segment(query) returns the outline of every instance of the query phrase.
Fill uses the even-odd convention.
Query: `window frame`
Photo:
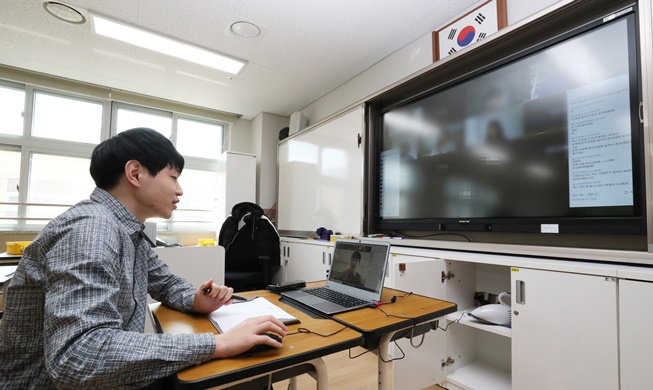
[[[0,134],[0,149],[20,152],[20,169],[17,220],[18,224],[6,225],[0,219],[0,232],[31,232],[42,229],[50,220],[44,220],[43,224],[27,224],[27,202],[29,191],[30,162],[32,154],[44,154],[67,157],[84,158],[89,159],[96,144],[62,140],[31,136],[34,116],[34,101],[36,93],[43,93],[65,98],[98,103],[102,103],[102,111],[100,133],[100,142],[117,133],[117,113],[120,108],[166,116],[170,115],[172,126],[170,139],[175,145],[177,138],[177,121],[181,118],[221,127],[221,143],[218,147],[215,159],[185,156],[185,168],[197,170],[217,172],[217,162],[220,155],[224,150],[226,137],[231,127],[231,123],[223,120],[179,112],[168,109],[139,105],[86,94],[21,83],[0,79],[0,88],[6,88],[24,90],[25,94],[22,135]],[[174,213],[170,219],[159,221],[158,225],[166,232],[201,231],[216,231],[219,221],[203,224],[211,226],[194,226],[176,227]],[[212,205],[204,211],[215,213],[215,206]],[[189,111],[193,112],[193,107],[189,106]]]

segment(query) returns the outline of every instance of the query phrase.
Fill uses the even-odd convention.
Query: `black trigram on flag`
[[[479,24],[482,24],[486,18],[482,13],[479,13],[475,18],[474,20]]]
[[[456,49],[455,48],[451,48],[448,52],[448,55],[450,55],[456,52]]]
[[[450,34],[449,32],[448,38],[449,40],[453,40],[455,37],[457,30],[458,29],[451,29]]]
[[[485,38],[487,34],[483,32],[479,33],[477,40],[478,41],[479,41]]]

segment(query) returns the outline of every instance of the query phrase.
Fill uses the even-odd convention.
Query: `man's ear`
[[[129,160],[125,165],[124,169],[125,175],[127,182],[136,187],[140,187],[141,183],[139,179],[140,174],[142,173],[144,168],[139,161],[135,160]]]

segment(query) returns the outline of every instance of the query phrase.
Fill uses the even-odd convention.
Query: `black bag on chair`
[[[218,244],[225,248],[225,284],[237,291],[244,291],[262,289],[271,283],[274,272],[280,267],[280,236],[272,223],[265,215],[263,209],[256,204],[249,202],[242,202],[235,205],[230,216],[224,222],[219,233]]]

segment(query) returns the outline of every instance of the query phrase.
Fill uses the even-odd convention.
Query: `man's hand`
[[[202,284],[196,292],[194,296],[193,306],[193,310],[199,313],[208,314],[216,310],[224,305],[230,304],[233,293],[233,289],[225,286],[219,286],[213,283],[213,278]]]
[[[286,336],[287,328],[283,323],[273,316],[260,316],[247,319],[223,334],[219,334],[215,336],[216,346],[213,357],[218,358],[231,357],[242,353],[250,349],[256,345],[265,344],[278,348],[282,346],[281,343],[264,334],[267,332],[272,332],[277,334],[282,337]]]

